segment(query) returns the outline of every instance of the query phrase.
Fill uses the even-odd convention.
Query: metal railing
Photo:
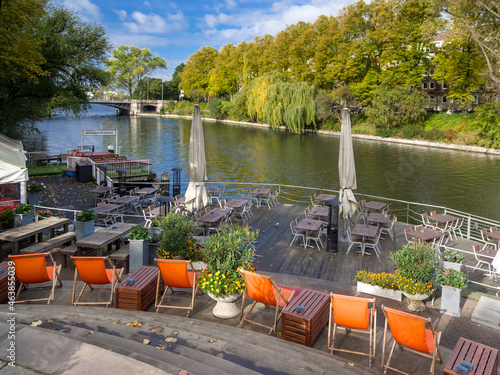
[[[76,152],[81,151],[85,153],[94,152],[96,146],[92,145],[84,145],[82,150],[80,147],[78,148],[62,150],[42,151],[30,152],[25,152],[26,158],[26,162],[27,166],[42,165],[47,165],[55,163],[65,162],[68,156],[73,156]]]

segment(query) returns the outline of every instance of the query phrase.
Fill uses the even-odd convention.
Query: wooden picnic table
[[[375,239],[376,236],[379,229],[378,226],[369,225],[361,224],[356,224],[354,228],[352,229],[351,234],[357,236],[361,236],[362,238],[362,242],[361,253],[363,257],[365,254],[365,244],[366,238]],[[372,254],[368,253],[366,253],[370,255]]]
[[[220,220],[231,212],[231,210],[227,209],[215,208],[198,218],[197,222],[198,221],[200,221],[206,223],[214,223]]]
[[[391,222],[390,216],[389,214],[385,214],[373,212],[371,212],[368,216],[366,220],[367,222],[379,224],[384,225],[389,225]]]
[[[150,195],[155,193],[160,189],[153,187],[149,187],[151,188],[143,188],[137,191],[136,194],[143,195]]]
[[[369,201],[371,202],[366,203],[363,207],[368,210],[373,211],[380,211],[384,209],[388,204],[386,203],[373,201]]]
[[[472,375],[473,374],[496,375],[498,366],[498,349],[486,345],[461,337],[460,337],[448,361],[445,366],[443,373],[445,375],[461,375],[456,369],[456,365],[461,365],[462,361],[465,361],[473,365],[473,370],[468,372]]]
[[[458,217],[448,214],[443,214],[437,214],[427,217],[431,220],[436,222],[445,224],[451,221],[454,221],[459,219]]]
[[[136,224],[118,223],[110,227],[108,227],[99,231],[76,242],[77,250],[77,256],[82,256],[85,249],[97,249],[97,256],[103,256],[103,248],[109,245],[115,244],[118,250],[121,246],[121,239],[130,232],[132,228],[136,226]]]
[[[417,238],[424,242],[433,241],[445,235],[444,234],[444,233],[440,231],[426,227],[422,229],[418,230],[414,230],[408,233],[408,235],[410,235],[415,238]]]
[[[249,200],[247,199],[233,199],[229,201],[226,204],[227,207],[235,208],[236,209],[241,208],[246,205],[245,204],[249,203]]]
[[[332,199],[336,199],[338,197],[334,194],[320,194],[315,197],[316,201],[320,203],[324,203],[324,202]]]
[[[19,253],[19,242],[24,239],[29,238],[32,243],[37,242],[43,242],[43,232],[49,231],[50,238],[55,237],[55,229],[62,227],[64,233],[68,232],[68,228],[70,220],[66,218],[59,218],[51,217],[46,219],[37,221],[20,227],[10,229],[0,233],[0,250],[2,247],[4,242],[12,242],[12,247],[11,251],[14,255]]]
[[[108,203],[114,205],[119,204],[128,205],[133,202],[138,200],[141,197],[137,196],[133,196],[127,195],[129,196],[122,196],[111,201]]]

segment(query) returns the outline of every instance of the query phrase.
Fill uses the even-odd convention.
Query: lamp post
[[[165,215],[170,212],[170,204],[174,199],[174,198],[166,196],[161,196],[157,199],[160,203],[160,215]]]
[[[178,167],[174,168],[172,168],[173,174],[173,181],[172,196],[174,197],[180,194],[181,188],[180,183],[181,185],[181,174],[182,168]]]
[[[339,223],[338,216],[338,206],[342,203],[336,199],[330,199],[325,201],[325,204],[330,207],[329,214],[329,220],[327,230],[327,244],[326,251],[331,252],[338,252],[338,221]],[[335,215],[335,222],[332,221]],[[333,213],[335,209],[335,214]]]

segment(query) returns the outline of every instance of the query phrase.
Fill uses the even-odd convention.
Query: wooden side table
[[[126,279],[121,282],[116,288],[115,307],[121,309],[140,311],[145,311],[155,299],[157,280],[159,270],[158,267],[152,266],[141,266],[136,271],[129,275],[128,279],[134,279],[134,285],[127,284]],[[163,292],[164,283],[161,279],[160,286],[160,293]]]
[[[329,309],[330,303],[328,294],[313,290],[305,289],[283,310],[282,317],[282,325],[281,334],[283,339],[304,345],[311,346],[328,322],[329,316]],[[296,311],[296,306],[304,306],[304,312]]]
[[[474,341],[460,337],[444,369],[443,374],[446,375],[460,375],[460,373],[456,371],[456,365],[462,363],[462,359],[474,365],[473,371],[469,371],[469,375],[477,374],[492,375],[497,375],[498,361],[498,350]]]

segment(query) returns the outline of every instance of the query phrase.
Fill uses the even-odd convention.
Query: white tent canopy
[[[21,202],[26,202],[26,181],[29,181],[28,171],[26,167],[25,158],[22,142],[14,140],[0,134],[0,184],[4,184],[21,183]]]

